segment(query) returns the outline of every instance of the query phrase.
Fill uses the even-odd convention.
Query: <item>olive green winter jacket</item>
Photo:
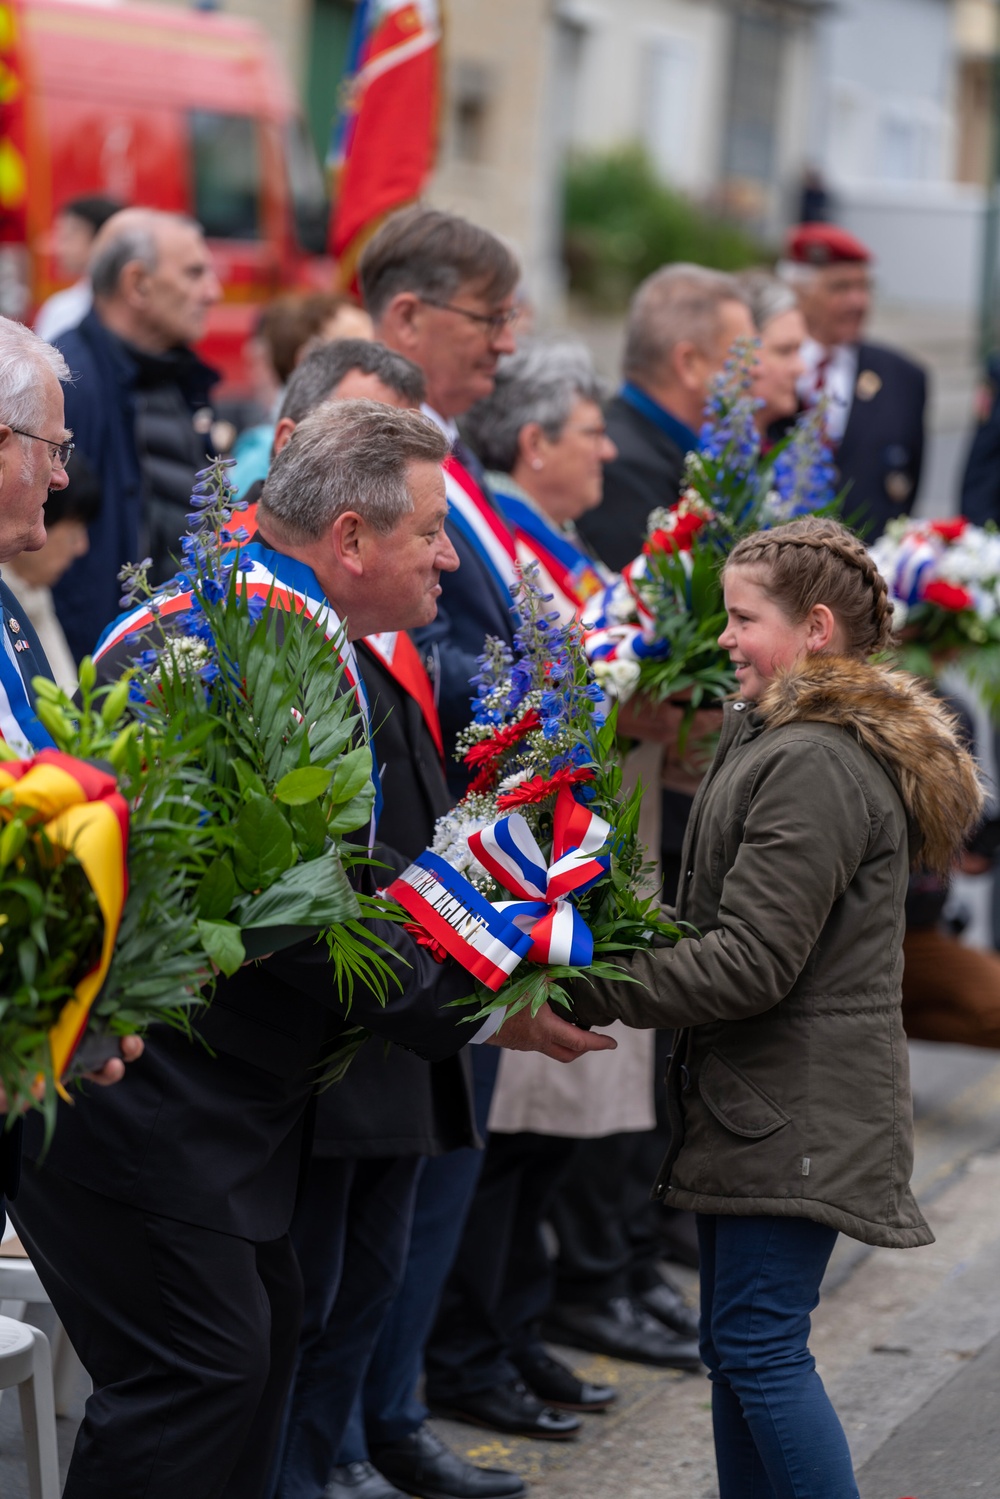
[[[982,805],[975,769],[942,706],[911,676],[861,662],[815,655],[774,682],[760,705],[729,702],[717,754],[691,810],[676,915],[701,934],[629,960],[635,983],[574,984],[574,1011],[583,1024],[607,1024],[616,1016],[635,1027],[680,1028],[667,1079],[673,1141],[655,1189],[669,1205],[711,1214],[782,1215],[808,1217],[871,1244],[905,1248],[933,1241],[910,1190],[913,1139],[908,1057],[900,1010],[904,905],[911,856],[938,867],[949,863]]]

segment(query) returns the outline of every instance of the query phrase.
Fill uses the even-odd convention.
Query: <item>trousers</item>
[[[414,1156],[388,1159],[326,1159],[314,1157],[309,1163],[292,1223],[291,1236],[304,1281],[304,1307],[298,1364],[290,1397],[276,1493],[278,1499],[321,1499],[389,1308],[401,1282],[405,1266],[416,1192],[424,1157]]]
[[[55,1172],[26,1165],[11,1215],[57,1313],[94,1384],[77,1438],[63,1499],[263,1499],[295,1357],[301,1310],[301,1280],[289,1237],[257,1243],[142,1211],[73,1183]]]
[[[818,1373],[808,1346],[811,1313],[819,1302],[819,1287],[837,1237],[837,1231],[803,1218],[698,1216],[701,1281],[701,1356],[709,1371],[720,1499],[859,1499],[847,1441]]]

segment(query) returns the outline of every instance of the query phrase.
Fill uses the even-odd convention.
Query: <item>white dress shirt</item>
[[[816,405],[821,397],[825,396],[827,404],[826,426],[829,437],[835,445],[843,439],[853,400],[858,368],[858,349],[856,345],[836,345],[828,348],[808,336],[801,346],[800,355],[807,369],[796,386],[799,396],[805,406],[810,408]],[[822,374],[817,376],[824,358],[828,361]]]

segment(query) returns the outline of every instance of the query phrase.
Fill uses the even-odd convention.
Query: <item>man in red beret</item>
[[[809,334],[800,352],[807,369],[798,390],[804,408],[825,399],[828,431],[843,484],[850,486],[845,502],[845,518],[870,539],[881,533],[890,518],[909,512],[915,500],[923,456],[926,376],[922,368],[895,350],[862,341],[871,303],[871,251],[841,226],[825,223],[808,223],[791,228],[779,272],[796,291]]]

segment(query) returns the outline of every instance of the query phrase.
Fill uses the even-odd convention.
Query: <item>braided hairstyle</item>
[[[861,539],[837,521],[820,517],[806,517],[768,531],[756,532],[738,542],[726,561],[724,572],[736,567],[754,570],[754,581],[792,622],[801,622],[818,603],[828,606],[843,631],[846,655],[867,656],[888,647],[892,626],[892,609],[886,584]]]

